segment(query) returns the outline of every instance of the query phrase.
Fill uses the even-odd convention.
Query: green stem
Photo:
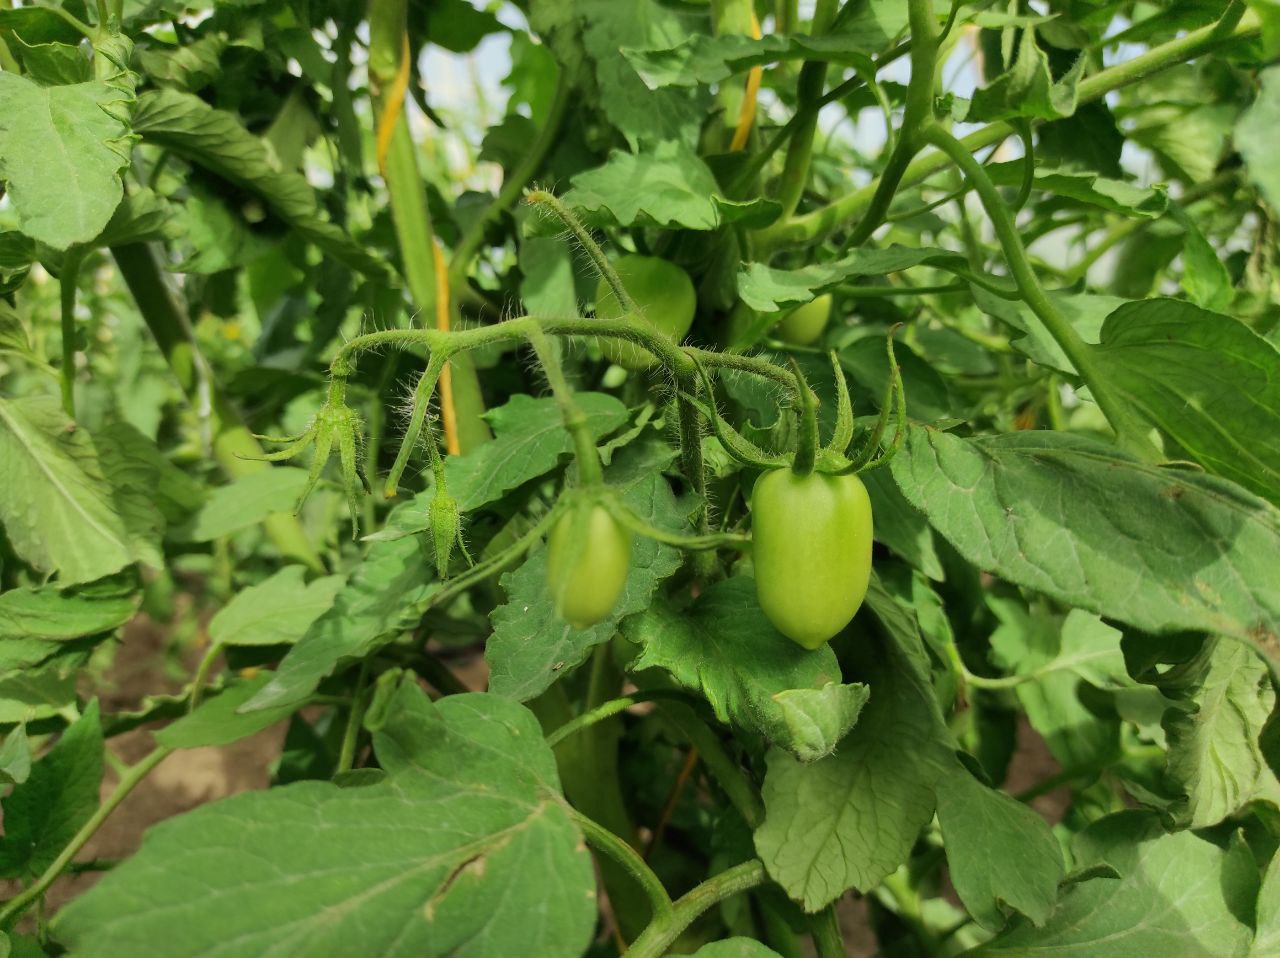
[[[1223,33],[1215,23],[1153,48],[1134,58],[1101,71],[1082,81],[1077,88],[1078,103],[1082,105],[1099,100],[1107,94],[1163,70],[1184,62],[1225,43],[1256,36],[1262,29],[1255,12],[1249,10],[1231,31]],[[793,244],[817,241],[827,236],[843,223],[867,211],[879,187],[878,180],[807,214],[782,222],[753,235],[759,249],[772,249]],[[901,177],[901,186],[917,185],[953,163],[951,157],[943,151],[934,151],[913,159]],[[998,120],[959,140],[967,151],[973,152],[995,144],[1016,132],[1013,124]]]
[[[841,294],[853,298],[882,298],[904,296],[917,296],[931,294],[939,294],[968,291],[968,287],[964,282],[930,286],[890,286],[842,285],[837,288]]]
[[[704,881],[674,903],[672,911],[662,918],[653,921],[627,952],[628,958],[660,958],[690,924],[710,908],[732,896],[764,884],[767,878],[763,864],[756,859],[732,867]]]
[[[562,420],[573,441],[580,483],[583,487],[598,486],[604,482],[599,454],[586,416],[576,402],[563,372],[556,349],[539,327],[533,324],[530,328],[529,341],[542,367],[562,416]]]
[[[361,725],[367,704],[366,684],[369,672],[369,658],[362,660],[353,694],[335,771],[335,776],[352,769]]]
[[[635,849],[608,829],[574,809],[571,814],[575,822],[582,831],[588,843],[605,854],[628,874],[644,891],[652,907],[652,922],[670,922],[673,912],[673,904],[661,881]]]
[[[660,707],[661,713],[698,751],[703,763],[747,824],[754,829],[764,821],[764,806],[759,794],[744,770],[728,753],[716,732],[698,717],[691,707],[679,702],[663,702]]]
[[[810,929],[818,958],[844,958],[846,953],[834,904],[828,906],[810,919]]]
[[[1003,250],[1011,274],[1022,298],[1057,343],[1091,391],[1100,408],[1110,423],[1121,446],[1149,461],[1158,461],[1159,454],[1148,437],[1146,427],[1111,390],[1110,384],[1094,359],[1093,353],[1057,307],[1049,300],[1031,266],[1013,217],[987,173],[962,143],[938,124],[932,124],[924,134],[925,139],[951,158],[976,190],[992,223]]]
[[[901,131],[864,215],[842,245],[845,249],[860,246],[883,223],[893,199],[912,160],[924,144],[921,133],[933,122],[933,101],[938,52],[938,31],[932,0],[909,0],[909,19],[911,34],[911,70]]]
[[[905,875],[904,869],[885,877],[881,885],[898,906],[898,914],[911,929],[926,954],[931,955],[938,954],[940,942],[925,920],[919,893],[910,884]]]
[[[548,746],[553,748],[566,738],[599,722],[618,714],[639,703],[666,698],[688,699],[687,693],[677,689],[651,689],[612,699],[568,721],[549,734],[546,739]]]
[[[76,414],[74,397],[76,344],[75,308],[78,278],[82,259],[80,253],[70,251],[64,257],[63,268],[59,275],[61,315],[61,352],[62,356],[61,381],[61,394],[63,410],[73,420]]]
[[[486,228],[517,201],[525,188],[540,168],[556,142],[575,87],[575,72],[561,67],[558,78],[556,90],[546,119],[536,139],[503,183],[502,188],[477,219],[473,221],[454,248],[449,271],[452,285],[459,290],[463,288],[470,265],[483,242]]]
[[[201,660],[191,682],[191,689],[188,704],[188,712],[194,711],[198,707],[209,672],[222,651],[222,644],[218,642],[212,642],[209,648]]]
[[[173,749],[158,747],[139,761],[128,768],[113,791],[99,806],[44,872],[27,888],[4,905],[0,912],[0,928],[6,928],[34,902],[42,896],[109,816],[130,793]]]
[[[807,184],[818,114],[811,106],[821,99],[827,72],[827,62],[819,60],[804,62],[800,72],[797,88],[797,111],[804,113],[805,118],[795,129],[789,142],[776,198],[782,206],[782,218],[788,218],[797,207]],[[816,36],[827,32],[835,15],[837,4],[834,0],[817,0],[810,33]]]

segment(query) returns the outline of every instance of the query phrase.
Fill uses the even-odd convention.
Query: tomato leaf
[[[533,716],[521,706],[494,695],[454,695],[433,706],[414,682],[401,683],[374,734],[374,748],[388,776],[375,784],[343,788],[327,782],[303,782],[215,802],[150,830],[139,852],[57,915],[58,933],[81,958],[144,953],[162,939],[171,958],[192,958],[220,951],[229,955],[370,953],[387,956],[444,956],[465,949],[479,958],[529,953],[554,958],[577,958],[587,947],[595,924],[594,877],[590,856],[562,798],[554,759]],[[539,876],[535,883],[511,880],[525,872]],[[143,910],[130,905],[141,893],[150,904]],[[259,867],[244,868],[248,847]]]
[[[1026,432],[970,439],[912,426],[902,451],[890,462],[893,475],[904,495],[967,560],[1009,581],[1042,592],[1058,600],[1152,632],[1198,629],[1252,641],[1271,655],[1280,629],[1280,582],[1273,574],[1273,557],[1280,553],[1280,511],[1231,483],[1209,476],[1145,464],[1094,440],[1056,432]]]

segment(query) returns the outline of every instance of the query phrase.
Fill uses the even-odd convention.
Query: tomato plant
[[[1280,954],[1280,268],[1280,6],[1273,0],[1134,3],[1130,0],[224,0],[0,0],[0,956],[630,958],[818,955],[1261,958]]]

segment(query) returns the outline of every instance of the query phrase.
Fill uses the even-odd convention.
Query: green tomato
[[[558,615],[575,628],[585,629],[605,618],[613,609],[625,585],[630,565],[631,533],[617,522],[604,506],[593,504],[584,504],[571,510],[556,522],[548,539],[548,582]]]
[[[872,512],[866,488],[856,475],[834,476],[814,473],[801,477],[787,467],[768,471],[757,480],[751,498],[753,557],[758,601],[767,618],[780,632],[807,649],[816,649],[839,632],[850,622],[865,597],[871,572]]]
[[[777,324],[775,328],[777,337],[785,342],[795,345],[810,345],[819,339],[828,324],[830,318],[832,299],[830,293],[816,297],[811,301],[798,307],[785,315]]]
[[[696,308],[696,294],[691,278],[680,267],[659,258],[632,254],[621,257],[613,265],[627,291],[643,312],[646,319],[655,329],[677,343],[686,335],[692,324]],[[601,337],[600,343],[603,354],[612,362],[633,370],[643,370],[655,364],[658,359],[651,352],[635,344],[613,338]],[[598,283],[596,295],[596,316],[605,319],[622,319],[623,309],[603,276]]]

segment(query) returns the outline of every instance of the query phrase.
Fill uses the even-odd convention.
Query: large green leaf
[[[1035,810],[998,790],[986,787],[958,764],[937,784],[938,819],[943,835],[950,877],[968,912],[987,929],[999,930],[1007,919],[1006,908],[1025,915],[1035,925],[1043,925],[1053,910],[1064,868],[1061,848],[1045,820]]]
[[[123,575],[74,589],[59,589],[53,586],[17,588],[0,594],[0,639],[37,639],[45,641],[62,641],[114,630],[133,617],[141,599],[134,576]]]
[[[344,582],[342,576],[324,576],[305,584],[305,568],[299,565],[288,565],[263,581],[239,591],[209,622],[208,631],[211,640],[217,644],[233,646],[291,644],[297,641],[314,621],[331,607]]]
[[[1280,350],[1241,322],[1181,300],[1155,299],[1123,305],[1109,316],[1103,326],[1100,345],[1094,350],[1110,389],[1120,392],[1139,413],[1176,441],[1180,449],[1207,468],[1280,505]]]
[[[1267,667],[1246,644],[1217,638],[1207,642],[1199,655],[1190,662],[1168,670],[1159,678],[1159,687],[1177,702],[1165,715],[1163,723],[1168,737],[1167,775],[1171,786],[1186,797],[1173,811],[1189,827],[1204,828],[1242,811],[1251,801],[1264,800],[1280,806],[1280,786],[1265,759],[1258,739],[1274,707],[1275,695]]]
[[[7,182],[7,193],[18,215],[23,233],[58,250],[91,240],[105,227],[123,194],[121,171],[128,164],[132,140],[125,118],[130,97],[127,90],[100,80],[45,88],[13,72],[0,72],[0,178]]]
[[[633,149],[642,144],[675,141],[694,147],[710,98],[706,90],[649,89],[631,64],[619,53],[624,48],[667,49],[682,41],[690,31],[690,23],[680,11],[651,0],[636,0],[623,4],[608,0],[578,0],[573,8],[583,23],[582,41],[594,64],[601,106],[608,119],[624,136]]]
[[[948,250],[928,247],[918,248],[892,245],[879,249],[856,249],[840,259],[793,269],[776,268],[759,263],[748,263],[738,278],[738,290],[743,301],[753,309],[763,312],[771,312],[804,304],[843,283],[849,283],[864,277],[881,276],[919,265],[928,265],[943,269],[964,268],[968,264],[962,255]]]
[[[1187,831],[1164,835],[1152,816],[1135,812],[1122,812],[1094,822],[1075,842],[1074,858],[1077,869],[1109,869],[1116,877],[1093,877],[1075,882],[1065,891],[1052,916],[1041,929],[1020,920],[986,945],[965,954],[975,957],[1028,958],[1129,958],[1139,955],[1176,955],[1180,958],[1243,958],[1249,952],[1250,930],[1235,915],[1247,912],[1249,903],[1230,900],[1228,853]]]
[[[86,429],[76,428],[51,397],[34,397],[0,401],[0,517],[12,546],[23,559],[42,572],[57,573],[63,586],[101,579],[139,560],[161,565],[154,534],[138,537],[124,513],[107,476],[95,444]],[[132,503],[142,489],[124,490]]]
[[[1249,175],[1274,210],[1280,210],[1280,167],[1275,161],[1280,148],[1280,66],[1274,66],[1262,73],[1259,94],[1252,106],[1239,118],[1234,131],[1235,144],[1246,164]]]
[[[930,429],[910,427],[903,450],[891,461],[892,474],[906,497],[968,561],[1011,582],[1041,591],[1059,600],[1151,632],[1198,630],[1250,640],[1270,650],[1280,630],[1280,577],[1275,576],[1275,556],[1280,554],[1280,513],[1267,502],[1219,478],[1142,463],[1106,445],[1074,435],[1035,431],[966,440]]]
[[[573,449],[572,439],[564,426],[554,398],[516,394],[504,405],[485,414],[494,431],[494,438],[459,456],[450,456],[446,462],[446,480],[449,492],[457,501],[460,512],[467,512],[499,499],[511,490],[554,469]],[[593,436],[599,439],[627,422],[626,408],[617,398],[603,393],[581,392],[575,398]]]
[[[851,645],[850,658],[855,676],[870,686],[870,698],[854,726],[833,755],[806,765],[780,749],[770,750],[763,794],[767,816],[755,834],[756,847],[772,878],[809,911],[816,911],[852,888],[867,892],[904,863],[922,827],[932,818],[935,807],[934,785],[954,760],[947,739],[947,731],[929,683],[928,668],[918,633],[874,579],[867,601],[887,625],[885,634],[859,636]]]
[[[712,173],[700,157],[689,148],[675,142],[662,142],[651,150],[636,154],[614,151],[604,165],[575,175],[572,189],[563,197],[566,203],[587,213],[587,221],[593,225],[680,227],[697,230],[713,230],[727,223],[741,222],[753,228],[765,227],[776,218],[781,208],[776,202],[764,199],[736,203],[723,197]]]
[[[492,695],[455,695],[433,705],[413,682],[401,683],[374,727],[374,749],[387,777],[374,784],[344,788],[325,782],[303,782],[209,804],[150,830],[139,852],[57,915],[57,933],[77,958],[149,954],[162,941],[167,958],[261,958],[266,955],[346,956],[364,954],[396,958],[454,955],[494,958],[525,954],[557,958],[577,958],[587,948],[595,923],[594,876],[589,854],[562,798],[553,755],[543,743],[537,721],[522,706]]]
[[[367,251],[340,228],[322,217],[315,193],[302,174],[280,169],[265,143],[247,130],[233,114],[212,108],[196,95],[172,89],[149,90],[138,97],[132,126],[145,142],[154,143],[257,195],[294,229],[338,260],[359,271],[378,278],[387,275],[385,262]]]
[[[439,588],[423,537],[411,536],[373,543],[363,560],[333,599],[331,607],[316,619],[286,655],[272,679],[242,707],[245,712],[296,704],[311,695],[322,680],[342,664],[356,661],[392,639],[399,631],[412,627],[431,594]]]
[[[855,722],[868,697],[865,684],[840,684],[840,668],[829,645],[810,652],[778,633],[763,615],[756,600],[754,580],[736,576],[711,586],[689,609],[678,610],[659,600],[624,625],[624,635],[641,649],[629,667],[633,671],[662,667],[680,684],[704,696],[720,721],[748,728],[803,762],[814,761],[832,753]]]
[[[1077,102],[1077,84],[1088,59],[1081,55],[1066,73],[1054,79],[1047,54],[1037,43],[1035,31],[1029,27],[1022,30],[1017,54],[1011,67],[986,86],[976,91],[970,100],[956,99],[952,112],[956,119],[972,122],[992,121],[1022,117],[1045,120],[1051,120],[1069,116],[1075,111]]]
[[[103,739],[97,703],[95,699],[60,738],[51,750],[32,766],[28,779],[14,789],[3,801],[5,831],[0,843],[0,876],[27,879],[40,874],[47,868],[98,807],[103,758]]]

